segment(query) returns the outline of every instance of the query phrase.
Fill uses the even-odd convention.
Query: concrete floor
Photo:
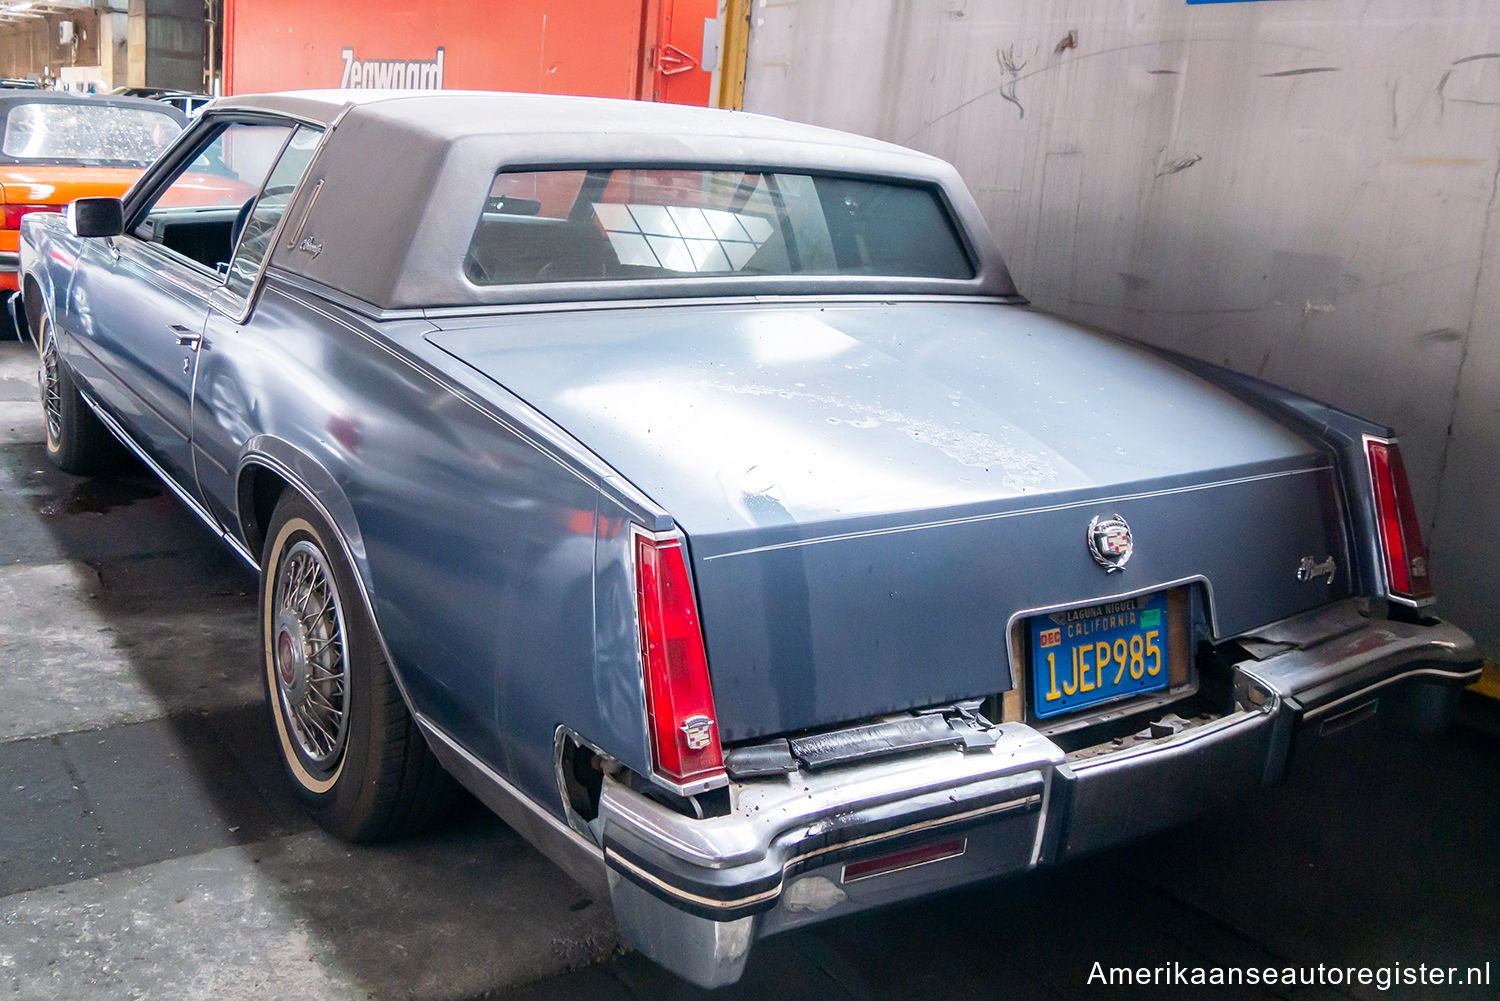
[[[610,956],[617,942],[611,915],[498,821],[475,806],[436,836],[375,848],[350,848],[315,829],[291,798],[278,768],[256,670],[255,584],[247,569],[143,470],[87,480],[58,473],[45,459],[32,355],[15,342],[0,342],[0,876],[0,997],[20,999],[219,998],[223,999],[465,999],[544,977]]]
[[[0,997],[22,998],[627,999],[662,1001],[703,995],[633,954],[619,953],[611,916],[495,819],[474,807],[439,834],[376,848],[345,847],[311,826],[283,787],[255,674],[254,583],[247,571],[142,470],[88,481],[55,472],[44,458],[31,357],[15,342],[0,344],[0,851]],[[1119,991],[1088,984],[1093,965],[1490,966],[1490,986],[1146,988],[1125,992],[1141,998],[1500,998],[1500,739],[1461,727],[1439,738],[1370,731],[1315,751],[1287,787],[1258,794],[1231,811],[1071,866],[767,940],[759,946],[743,982],[715,998],[1075,998]],[[1493,703],[1468,706],[1493,727]]]

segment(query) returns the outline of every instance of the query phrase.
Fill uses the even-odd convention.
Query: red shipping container
[[[629,98],[708,106],[717,47],[716,0],[408,0],[374,5],[354,0],[226,0],[224,11],[225,92],[229,94],[328,87],[504,90]]]

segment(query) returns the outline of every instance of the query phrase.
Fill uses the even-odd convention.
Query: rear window
[[[929,187],[891,181],[791,173],[694,169],[602,168],[598,169],[501,172],[494,181],[466,257],[466,276],[478,285],[712,276],[835,276],[858,275],[970,279],[975,271],[942,199]]]
[[[13,160],[62,161],[87,164],[143,166],[151,162],[164,146],[180,133],[181,127],[170,114],[149,109],[98,104],[58,102],[37,102],[13,105],[5,117],[3,134],[0,138],[0,155]]]

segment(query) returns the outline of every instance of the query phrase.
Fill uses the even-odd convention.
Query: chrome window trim
[[[294,125],[255,196],[256,205],[264,193],[264,188],[300,128],[312,128],[320,130],[320,138],[309,159],[307,167],[287,203],[287,209],[283,212],[270,236],[266,252],[259,264],[254,278],[243,296],[228,289],[228,274],[223,276],[220,286],[209,297],[209,306],[238,325],[243,324],[251,313],[268,266],[291,214],[291,209],[302,189],[303,182],[311,174],[332,130],[323,126],[300,121]],[[303,223],[322,188],[321,178],[317,183],[303,216]],[[238,241],[231,254],[229,263],[231,268],[239,249]]]
[[[763,305],[858,304],[881,305],[891,303],[980,303],[996,305],[1021,305],[1026,301],[1018,297],[944,292],[899,293],[882,295],[871,292],[804,292],[769,295],[757,294],[653,297],[649,298],[585,299],[570,301],[525,302],[423,308],[420,313],[432,320],[544,313],[728,305]]]
[[[176,289],[199,298],[206,313],[209,298],[220,285],[219,274],[204,267],[201,263],[158,244],[152,243],[127,233],[108,239],[121,258],[128,257],[130,261]]]
[[[213,131],[215,135],[206,142],[183,147],[195,155],[215,140],[224,128],[239,124],[289,127],[290,131],[271,163],[273,171],[299,127],[320,130],[320,137],[303,178],[310,175],[333,129],[331,125],[292,113],[250,112],[225,109],[220,113],[209,109],[195,122],[189,124],[170,147],[171,167],[166,166],[164,153],[161,171],[147,170],[123,197],[125,216],[128,221],[152,203],[191,165],[192,158],[174,149],[187,135]],[[245,296],[227,291],[227,275],[206,268],[202,264],[159,245],[134,237],[130,225],[118,240],[129,240],[125,245],[187,267],[212,279],[213,287],[203,294],[209,307],[240,324],[248,317],[264,277],[267,265],[286,225],[286,219],[302,188],[300,182],[272,235],[269,247]],[[266,177],[254,196],[257,202],[263,191]],[[230,262],[239,249],[237,245],[231,249]]]

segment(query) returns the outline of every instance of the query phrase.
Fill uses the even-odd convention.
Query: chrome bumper
[[[12,292],[5,297],[5,309],[11,323],[11,329],[15,331],[18,340],[24,342],[29,339],[29,329],[22,299],[22,293],[18,290]],[[1,259],[4,254],[0,254]],[[0,270],[4,270],[2,265]]]
[[[726,817],[689,818],[606,777],[599,808],[610,895],[623,939],[652,959],[702,987],[737,981],[755,940],[786,929],[1075,856],[1170,826],[1258,786],[1281,781],[1292,745],[1308,723],[1363,710],[1381,689],[1403,682],[1467,685],[1480,674],[1471,639],[1451,625],[1371,621],[1350,602],[1276,624],[1253,638],[1258,655],[1232,666],[1236,710],[1206,724],[1118,751],[1074,760],[1032,727],[1012,722],[994,727],[996,743],[984,749],[949,748],[814,771],[734,781]],[[929,861],[901,865],[904,851],[936,843],[948,849]],[[850,874],[847,866],[872,859],[891,860],[887,870],[868,878]]]

